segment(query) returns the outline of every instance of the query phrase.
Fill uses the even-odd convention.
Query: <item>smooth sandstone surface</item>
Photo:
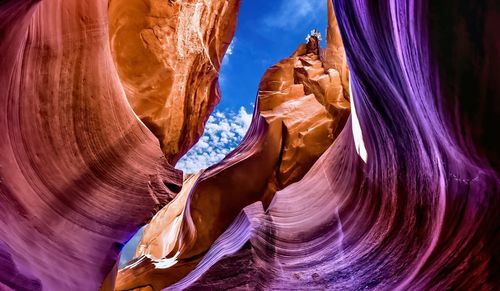
[[[179,1],[155,0],[110,0],[109,5],[109,32],[111,51],[126,95],[133,109],[148,128],[158,137],[162,149],[168,161],[174,164],[200,138],[208,117],[220,99],[218,79],[221,63],[226,50],[231,42],[236,28],[238,11],[240,4],[240,0],[208,1],[199,0]]]
[[[216,71],[235,30],[239,1],[180,0],[150,1],[9,0],[0,2],[0,290],[229,290],[362,290],[499,290],[498,242],[500,191],[497,128],[499,50],[495,36],[498,20],[494,1],[443,0],[435,5],[422,5],[422,1],[327,0],[329,20],[326,48],[321,49],[315,37],[266,72],[259,87],[252,125],[240,146],[217,165],[185,178],[171,166],[200,137],[205,121],[219,97]],[[117,264],[122,246],[144,224],[148,224],[135,258],[119,271]],[[356,142],[361,142],[369,159],[363,159]],[[355,119],[361,135],[356,136]]]
[[[6,1],[0,5],[2,43],[0,47],[2,75],[0,81],[2,88],[0,181],[2,218],[0,252],[5,264],[1,264],[0,280],[5,288],[37,290],[96,290],[102,285],[105,290],[114,290],[115,264],[123,244],[161,208],[174,199],[182,185],[182,173],[172,166],[202,133],[205,121],[219,99],[218,74],[222,58],[234,34],[239,1],[109,1],[53,1]]]

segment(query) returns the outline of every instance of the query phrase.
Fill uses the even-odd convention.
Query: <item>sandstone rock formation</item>
[[[303,44],[288,58],[271,67],[264,75],[260,83],[254,116],[249,132],[239,147],[219,164],[188,179],[179,195],[171,204],[161,210],[147,226],[136,254],[137,258],[118,272],[116,290],[128,290],[146,286],[155,290],[160,290],[179,281],[195,268],[215,241],[231,224],[245,206],[260,200],[267,208],[276,192],[300,180],[321,155],[327,150],[343,128],[348,118],[350,105],[344,94],[349,89],[342,86],[341,73],[332,68],[325,68],[316,37],[311,37],[308,44]],[[329,33],[339,33],[332,29]],[[244,173],[252,173],[251,178]],[[331,14],[331,23],[335,17]],[[345,62],[345,58],[338,66]]]
[[[51,0],[47,1],[3,1],[0,5],[0,117],[0,213],[0,289],[31,290],[98,290],[108,273],[103,289],[113,289],[117,258],[124,243],[160,209],[175,197],[182,183],[182,173],[171,166],[202,132],[204,122],[218,99],[217,71],[224,52],[231,40],[235,25],[239,1],[212,1],[212,7],[202,0],[179,3],[160,1],[145,4],[141,1],[121,3],[113,0],[108,8],[106,1]],[[138,120],[126,97],[130,100],[156,136]],[[135,30],[141,32],[142,38],[127,37]],[[168,64],[157,60],[168,54]],[[176,43],[175,47],[165,44],[165,38]],[[165,123],[173,120],[172,127],[164,127]],[[112,33],[108,33],[108,12]],[[165,156],[160,149],[158,138],[163,146]],[[158,39],[154,39],[152,32],[158,33]]]
[[[235,289],[258,290],[499,290],[498,235],[500,216],[498,108],[500,50],[496,36],[499,12],[496,1],[444,0],[429,6],[422,1],[329,0],[329,25],[326,49],[318,50],[317,39],[299,47],[293,55],[268,69],[260,84],[252,125],[241,145],[220,163],[186,179],[181,190],[181,173],[171,166],[196,138],[217,97],[217,67],[234,31],[238,1],[177,0],[159,1],[104,1],[50,0],[0,1],[0,290],[160,290],[165,287],[175,290]],[[122,246],[140,227],[149,222],[135,259],[118,273],[116,263]],[[361,141],[369,159],[363,160],[356,143]],[[356,140],[354,125],[359,125],[360,138]],[[167,120],[179,121],[170,128]]]
[[[327,32],[326,47],[322,52],[322,57],[324,60],[324,64],[325,68],[329,69],[334,68],[338,73],[339,71],[342,82],[342,86],[347,90],[343,92],[345,97],[349,96],[349,76],[347,63],[347,59],[345,56],[345,50],[343,45],[341,36],[338,25],[337,20],[334,14],[333,1],[327,1],[328,9],[328,18],[332,20],[328,22]]]
[[[173,164],[198,140],[203,131],[204,125],[213,109],[220,99],[218,80],[221,61],[234,35],[238,11],[240,4],[240,0],[210,1],[195,0],[183,1],[149,0],[111,0],[109,4],[109,31],[110,43],[114,61],[128,99],[134,110],[148,128],[159,138],[162,149],[168,161]]]

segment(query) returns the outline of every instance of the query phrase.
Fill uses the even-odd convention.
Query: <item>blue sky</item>
[[[327,20],[326,0],[242,0],[237,29],[232,46],[231,54],[227,55],[222,67],[220,81],[223,96],[219,106],[219,110],[231,109],[237,112],[241,106],[247,106],[254,101],[260,79],[265,71],[271,66],[280,60],[290,55],[297,47],[301,43],[305,42],[305,36],[315,27],[323,34],[326,30]]]
[[[326,34],[327,18],[326,0],[242,0],[242,4],[235,38],[225,58],[221,69],[220,82],[222,93],[221,101],[207,122],[204,134],[199,141],[178,163],[177,167],[187,173],[198,171],[218,162],[237,146],[245,134],[250,124],[253,110],[253,106],[261,77],[268,68],[280,60],[289,56],[297,48],[300,43],[304,43],[307,35],[312,29],[316,28],[324,35]],[[143,232],[142,228],[124,247],[120,263],[121,267],[132,258]]]
[[[181,169],[188,173],[197,171],[207,167],[219,161],[238,145],[250,123],[253,106],[261,77],[268,68],[282,59],[287,57],[297,48],[299,44],[304,43],[307,35],[312,29],[316,28],[324,35],[326,34],[327,18],[326,0],[242,0],[237,29],[234,39],[223,61],[220,77],[220,84],[222,92],[222,99],[207,123],[206,130],[199,143],[193,147],[189,153],[179,161],[177,168]]]

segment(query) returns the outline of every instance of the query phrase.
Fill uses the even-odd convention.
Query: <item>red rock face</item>
[[[221,61],[234,35],[240,0],[224,1],[203,1],[199,0],[181,1],[151,0],[112,0],[109,4],[109,22],[110,42],[113,58],[128,99],[134,110],[144,123],[158,138],[166,158],[173,164],[196,142],[203,132],[205,122],[220,98],[218,79]]]

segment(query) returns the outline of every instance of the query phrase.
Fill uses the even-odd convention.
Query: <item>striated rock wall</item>
[[[0,289],[7,288],[18,290],[97,290],[107,275],[103,288],[113,290],[115,265],[123,244],[160,209],[175,197],[182,183],[182,174],[170,165],[193,143],[202,131],[204,122],[218,99],[217,71],[224,52],[232,38],[239,1],[212,1],[213,7],[204,1],[175,3],[166,1],[149,2],[143,16],[132,15],[143,8],[143,2],[109,3],[101,1],[52,0],[48,1],[3,1],[0,5],[0,136]],[[146,123],[156,136],[138,120],[126,97],[141,117],[150,116]],[[141,38],[130,37],[129,32],[141,24]],[[170,55],[171,42],[177,43],[175,55]],[[198,17],[199,23],[191,23],[193,10]],[[154,30],[162,35],[156,39],[150,34]],[[167,55],[171,57],[166,63],[158,61]],[[172,124],[171,128],[163,128],[164,122]],[[112,32],[108,34],[108,21]],[[160,149],[158,138],[165,152]]]
[[[208,1],[200,0],[178,1],[154,0],[111,0],[109,4],[109,35],[112,54],[127,97],[133,109],[143,122],[159,139],[161,147],[168,161],[173,165],[198,140],[203,131],[205,122],[220,98],[218,79],[221,61],[234,35],[240,0]]]
[[[110,2],[66,0],[24,1],[7,0],[0,3],[0,290],[122,290],[201,289],[304,290],[315,289],[352,290],[369,289],[396,290],[499,290],[498,238],[500,201],[497,123],[499,49],[495,35],[499,12],[495,1],[444,0],[432,6],[420,1],[328,0],[329,22],[326,49],[319,49],[315,38],[266,72],[260,85],[251,128],[239,147],[218,164],[186,179],[181,190],[181,173],[171,166],[202,131],[204,121],[217,99],[217,67],[234,31],[238,1],[114,1]],[[116,264],[122,245],[146,222],[149,222],[135,259],[118,272]]]
[[[433,9],[417,1],[379,1],[340,1],[335,2],[350,64],[351,76],[347,76],[342,47],[331,43],[339,40],[338,31],[330,20],[327,48],[318,54],[315,44],[299,47],[296,53],[268,70],[260,85],[257,106],[252,126],[242,145],[219,164],[206,170],[190,187],[190,195],[180,218],[183,224],[176,238],[165,240],[179,245],[156,257],[159,240],[155,236],[166,237],[160,228],[162,217],[154,217],[138,250],[140,256],[117,275],[117,290],[125,290],[147,285],[147,290],[193,290],[216,289],[271,290],[359,290],[363,289],[402,290],[456,289],[461,290],[498,290],[498,242],[499,176],[492,166],[497,163],[478,154],[492,145],[479,143],[478,137],[456,127],[470,128],[466,118],[460,116],[450,102],[471,102],[477,96],[464,91],[457,97],[457,91],[430,62],[443,62],[429,44],[429,36],[439,34],[428,26],[428,21],[442,14],[450,17],[450,23],[462,23],[468,9],[488,15],[483,5],[462,1],[458,9],[447,10],[429,16],[425,13]],[[491,54],[491,42],[488,38],[479,60],[487,70],[499,59]],[[494,21],[478,17],[467,24],[484,32],[491,30]],[[470,64],[461,63],[444,69],[459,74],[479,70]],[[341,112],[351,106],[351,122],[341,123]],[[281,145],[278,159],[274,154],[266,156],[265,162],[258,158]],[[481,94],[484,104],[495,103],[494,96]],[[468,56],[462,46],[454,53]],[[475,87],[477,80],[470,79],[466,83]],[[480,123],[492,116],[478,116]],[[351,89],[342,85],[350,82]],[[329,4],[331,18],[333,6]]]

